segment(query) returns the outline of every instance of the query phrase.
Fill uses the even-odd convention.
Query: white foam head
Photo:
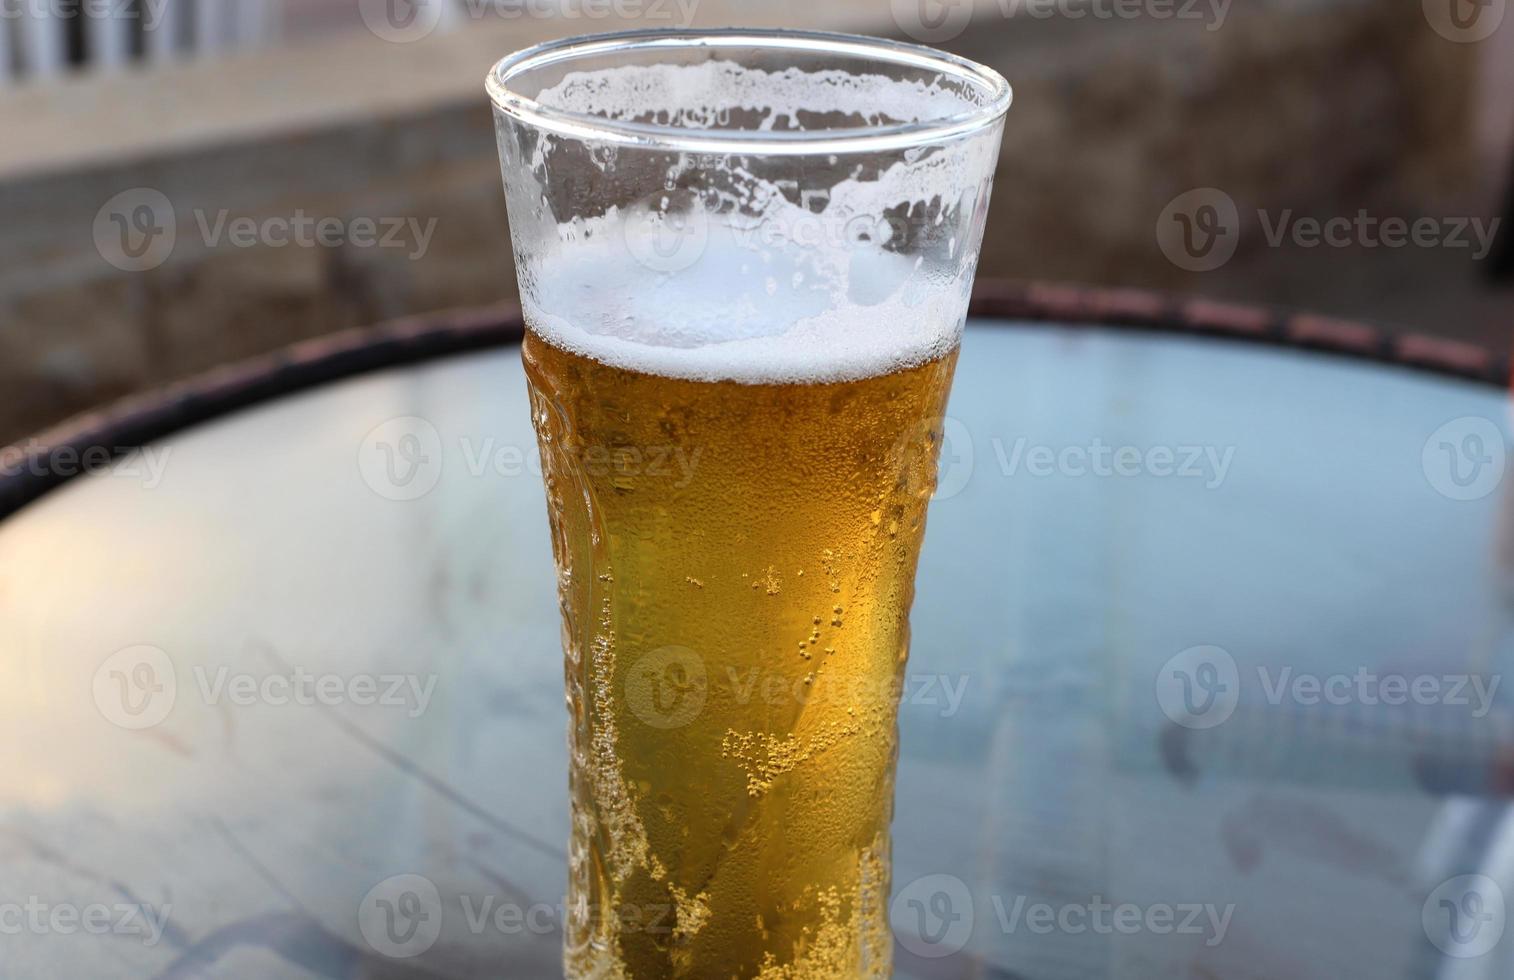
[[[747,110],[763,116],[751,127],[760,131],[804,130],[806,118],[818,113],[839,113],[875,124],[930,121],[970,111],[980,104],[973,90],[938,79],[901,79],[882,74],[860,74],[838,70],[804,71],[794,67],[778,72],[749,68],[723,59],[693,64],[624,65],[605,69],[573,72],[537,95],[537,102],[551,108],[618,120],[634,120],[646,115],[649,107],[664,107],[659,123],[679,128],[696,129],[719,125],[735,110]]]
[[[549,227],[527,228],[512,199],[523,304],[532,329],[558,347],[629,369],[682,378],[745,382],[812,382],[866,377],[925,362],[951,351],[960,340],[999,134],[994,128],[885,158],[822,156],[802,174],[831,170],[835,177],[814,176],[815,188],[784,187],[784,168],[749,168],[735,155],[718,180],[681,184],[677,179],[707,162],[669,171],[668,191],[562,223],[535,212]],[[677,106],[678,110],[655,117],[660,124],[700,128],[733,111],[757,114],[757,130],[797,130],[812,113],[841,113],[875,125],[936,119],[972,108],[973,102],[958,86],[836,71],[764,71],[716,60],[694,64],[631,65],[570,74],[536,98],[544,106],[613,118],[645,119],[651,106]],[[543,139],[528,165],[543,200],[550,185],[553,144]],[[611,178],[619,161],[613,152],[594,162]]]

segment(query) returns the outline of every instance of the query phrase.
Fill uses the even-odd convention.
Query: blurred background
[[[313,337],[427,311],[511,300],[516,288],[483,74],[501,54],[551,37],[624,28],[739,25],[840,30],[922,41],[990,63],[1016,86],[979,277],[1149,288],[1295,308],[1503,350],[1514,315],[1514,21],[1501,0],[701,0],[0,0],[0,445],[125,395]]]

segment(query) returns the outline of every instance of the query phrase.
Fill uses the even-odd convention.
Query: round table
[[[981,302],[965,336],[914,608],[894,833],[896,976],[928,978],[1388,978],[1509,976],[1514,938],[1502,938],[1506,896],[1514,903],[1514,733],[1502,674],[1514,649],[1514,493],[1504,475],[1508,423],[1498,358],[1414,339],[1390,341],[1357,325],[1117,294],[1041,289]],[[121,406],[42,437],[0,482],[0,695],[0,970],[6,976],[278,977],[549,977],[559,972],[567,812],[562,663],[545,507],[511,315],[490,310],[306,347]]]

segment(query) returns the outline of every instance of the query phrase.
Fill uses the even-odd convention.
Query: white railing
[[[16,36],[14,40],[18,54],[17,67],[23,75],[46,77],[60,73],[67,63],[68,41],[65,21],[62,16],[62,11],[51,9],[46,4],[32,5],[22,4],[18,17],[12,18],[7,10],[7,20]]]
[[[304,35],[363,29],[359,3],[352,0],[0,0],[0,88],[23,82],[55,78],[74,71],[114,71],[138,63],[155,63],[277,44]],[[441,25],[454,26],[460,18],[453,0],[385,0],[398,4],[440,3]]]

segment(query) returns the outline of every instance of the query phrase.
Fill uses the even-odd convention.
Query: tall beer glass
[[[908,615],[946,401],[981,239],[1009,86],[994,71],[925,48],[823,33],[632,32],[551,43],[503,59],[488,77],[527,331],[523,353],[545,477],[561,604],[570,726],[572,816],[565,963],[570,978],[820,978],[888,976],[892,945],[887,916],[897,706],[908,645]]]

